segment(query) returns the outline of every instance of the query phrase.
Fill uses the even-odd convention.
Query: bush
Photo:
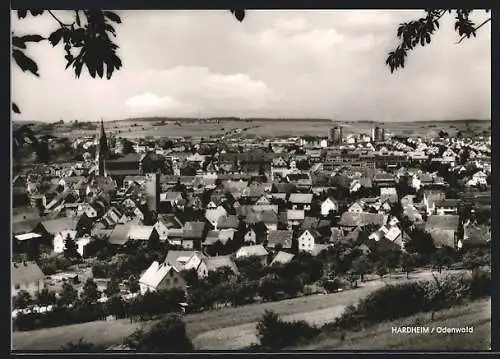
[[[135,350],[145,352],[185,352],[193,350],[193,346],[185,331],[185,326],[181,319],[177,316],[168,316],[156,324],[149,330],[139,329],[126,339],[125,344]]]
[[[313,338],[319,334],[319,329],[303,321],[286,322],[281,320],[278,314],[267,310],[257,325],[258,338],[259,338],[261,346],[265,349],[275,350],[296,344],[301,341]]]
[[[451,307],[462,303],[469,299],[475,299],[490,295],[491,274],[483,272],[477,272],[471,276],[467,274],[451,275],[428,281],[415,282],[386,286],[372,293],[360,301],[358,305],[347,307],[343,314],[332,324],[327,324],[327,327],[333,327],[339,329],[357,329],[367,325],[409,316],[421,312],[433,311]],[[398,303],[405,305],[394,305]]]

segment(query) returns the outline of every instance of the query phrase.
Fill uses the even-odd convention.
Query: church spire
[[[108,147],[107,138],[105,133],[104,126],[102,118],[101,117],[101,122],[100,127],[98,144],[97,153],[97,157],[96,159],[98,163],[98,172],[97,174],[101,176],[106,176],[105,165],[105,159],[107,159],[109,154]]]

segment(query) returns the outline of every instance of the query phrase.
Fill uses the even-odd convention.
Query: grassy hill
[[[357,332],[344,331],[344,340],[340,339],[342,333],[328,333],[322,334],[311,343],[294,347],[288,349],[299,350],[393,350],[433,351],[490,350],[491,342],[491,299],[471,302],[466,305],[436,312],[432,321],[430,313],[419,314],[400,320],[382,323]],[[472,334],[392,334],[392,327],[400,327],[403,326],[443,327],[456,328],[470,326],[474,328]]]

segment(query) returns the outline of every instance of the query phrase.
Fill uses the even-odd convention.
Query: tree
[[[186,333],[185,326],[181,319],[177,316],[167,316],[148,330],[143,329],[139,329],[126,339],[125,343],[131,348],[143,352],[187,352],[193,350],[193,345],[188,337]]]
[[[385,64],[389,66],[391,73],[400,68],[404,68],[406,58],[409,52],[419,45],[425,46],[431,43],[431,38],[439,28],[440,20],[445,14],[455,12],[455,31],[457,31],[460,37],[457,43],[461,43],[465,38],[476,37],[476,32],[483,26],[491,21],[491,17],[486,19],[477,26],[474,22],[470,20],[470,16],[473,11],[477,12],[480,10],[462,9],[453,10],[449,9],[427,9],[426,16],[416,20],[400,24],[397,30],[397,36],[401,41],[394,51],[390,52]],[[489,14],[489,9],[484,11]]]
[[[77,250],[78,248],[77,244],[75,242],[71,237],[69,233],[65,238],[64,243],[64,257],[70,259],[77,258],[80,256]]]
[[[78,294],[74,287],[68,283],[64,283],[62,287],[62,289],[59,296],[58,304],[61,306],[67,307],[68,306],[73,305],[77,302],[78,298]]]
[[[102,352],[106,349],[104,347],[100,346],[90,343],[84,341],[81,337],[78,342],[76,344],[71,342],[66,344],[65,345],[61,347],[61,351],[66,352],[84,353],[89,352]]]
[[[353,272],[360,275],[361,283],[364,279],[364,275],[368,273],[370,270],[370,263],[369,258],[365,255],[361,255],[352,262],[352,268]]]
[[[123,318],[125,315],[125,306],[123,301],[120,295],[115,294],[110,297],[105,304],[106,312],[118,318]]]
[[[473,272],[475,271],[482,266],[490,264],[490,260],[488,255],[486,255],[479,250],[472,250],[474,251],[469,251],[464,254],[462,260],[463,263],[465,267]]]
[[[407,280],[409,277],[409,273],[414,270],[418,262],[417,254],[413,254],[404,252],[401,256],[400,259],[400,264],[403,271],[406,272]]]
[[[260,257],[256,256],[251,256],[249,257],[241,258],[236,261],[237,266],[242,277],[249,280],[254,280],[259,279],[261,272],[262,268],[263,268]]]
[[[387,263],[384,262],[386,261],[381,261],[377,263],[376,268],[376,272],[382,279],[388,272]]]
[[[81,295],[81,299],[83,303],[87,305],[94,304],[96,303],[99,298],[100,298],[101,294],[98,289],[97,285],[93,279],[89,278],[85,283],[83,287],[83,290]]]
[[[30,293],[24,290],[20,290],[17,294],[13,299],[13,308],[16,309],[25,309],[30,305],[31,305],[33,301],[31,296]]]
[[[48,143],[46,139],[43,139],[38,141],[36,149],[36,160],[39,164],[40,163],[48,164],[50,159],[50,154],[49,147]]]
[[[125,139],[123,139],[122,142],[122,149],[121,153],[124,155],[128,154],[135,153],[135,150],[131,142]]]
[[[120,288],[119,283],[116,279],[112,278],[107,284],[107,286],[104,292],[105,293],[107,297],[111,297],[116,294],[119,294],[120,292]]]
[[[55,293],[51,291],[47,288],[43,288],[40,292],[37,293],[37,301],[38,305],[42,306],[46,306],[55,304],[57,302]]]
[[[137,278],[135,276],[131,276],[129,277],[128,286],[129,290],[131,293],[135,293],[139,292],[140,288],[139,282]]]
[[[445,248],[440,248],[432,255],[431,260],[433,267],[437,269],[440,274],[442,270],[445,266],[446,267],[450,266],[453,261],[453,259],[450,255],[448,250]]]

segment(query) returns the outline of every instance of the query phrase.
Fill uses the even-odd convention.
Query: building
[[[335,126],[334,128],[330,129],[329,136],[329,141],[331,145],[338,145],[342,144],[343,138],[343,134],[342,132],[343,130],[341,126]]]
[[[377,125],[373,131],[373,141],[376,142],[382,142],[384,141],[385,131],[384,129],[378,126]]]
[[[96,174],[100,176],[107,176],[105,162],[108,158],[109,154],[109,151],[107,139],[104,128],[103,120],[101,119],[97,150],[96,152],[97,172]]]
[[[14,297],[18,292],[22,290],[26,291],[33,297],[40,291],[44,288],[44,275],[38,265],[34,262],[23,262],[19,263],[11,263],[11,273],[12,285],[11,296]]]
[[[143,296],[148,291],[154,291],[166,289],[172,289],[174,288],[185,289],[186,285],[185,281],[179,271],[174,267],[164,262],[160,264],[155,260],[139,279],[140,291]]]
[[[147,207],[149,211],[153,212],[158,213],[159,206],[160,202],[160,173],[146,173],[145,190],[145,194]]]

